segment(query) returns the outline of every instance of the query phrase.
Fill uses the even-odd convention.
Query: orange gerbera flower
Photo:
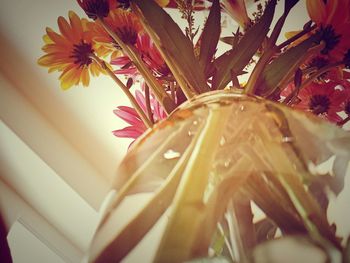
[[[136,42],[138,34],[142,31],[142,27],[137,17],[132,13],[126,10],[120,9],[115,9],[110,11],[109,15],[105,19],[104,17],[104,21],[110,28],[110,29],[116,33],[124,43],[134,45]],[[108,33],[100,23],[94,22],[89,22],[87,25],[89,33],[95,44],[95,48],[104,56],[110,54],[112,59],[114,59],[121,55],[121,51],[119,45],[114,40]]]
[[[94,42],[94,49],[103,57],[105,57],[111,54],[111,58],[113,59],[118,57],[122,55],[121,49],[120,49],[119,45],[115,43],[115,42],[106,31],[101,24],[94,22],[88,22],[87,26],[88,30],[88,34],[90,34]]]
[[[350,0],[307,0],[306,3],[308,12],[310,17],[317,25],[319,29],[318,30],[322,40],[326,42],[326,46],[321,53],[328,56],[330,60],[338,61],[342,60],[346,52],[350,46]]]
[[[108,16],[103,20],[120,38],[124,43],[134,45],[137,39],[137,35],[142,31],[142,27],[136,15],[126,10],[120,9],[115,9],[110,12]],[[102,35],[96,36],[95,39],[97,42],[110,43],[111,39],[106,32]]]
[[[57,71],[62,72],[59,78],[61,82],[62,89],[67,89],[74,85],[81,83],[85,86],[88,86],[90,78],[89,73],[96,77],[100,72],[104,72],[101,68],[91,57],[95,52],[93,48],[93,42],[90,34],[87,34],[86,29],[87,20],[79,18],[74,12],[70,11],[69,14],[69,24],[65,18],[61,17],[58,18],[58,25],[61,34],[56,33],[50,28],[46,29],[47,34],[43,37],[45,44],[42,50],[47,53],[38,59],[38,64],[49,68],[49,72]]]

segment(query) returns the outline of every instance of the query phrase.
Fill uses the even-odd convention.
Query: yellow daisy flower
[[[59,78],[61,82],[61,86],[64,90],[81,83],[85,86],[89,86],[90,74],[96,76],[105,71],[91,58],[95,52],[91,35],[87,33],[87,20],[79,18],[74,12],[70,11],[69,14],[69,23],[65,18],[61,17],[58,18],[58,23],[60,34],[56,33],[50,28],[45,29],[47,34],[43,37],[45,44],[42,49],[46,54],[39,58],[38,63],[40,65],[49,68],[49,72],[57,71],[62,72]]]

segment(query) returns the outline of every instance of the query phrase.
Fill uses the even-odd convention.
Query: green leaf
[[[161,53],[167,64],[182,88],[186,88],[182,80],[193,90],[201,93],[209,90],[205,77],[203,68],[200,65],[194,54],[192,42],[185,36],[177,24],[173,20],[155,1],[133,0],[132,5],[133,10],[139,17],[146,30],[150,35],[152,39]]]
[[[209,114],[205,125],[200,134],[192,155],[188,162],[187,166],[182,177],[179,187],[174,198],[173,209],[169,217],[168,223],[160,243],[157,254],[155,258],[155,262],[183,262],[193,257],[194,255],[199,256],[202,246],[197,247],[197,243],[194,241],[196,233],[201,230],[200,226],[206,212],[206,207],[203,203],[203,196],[207,186],[209,177],[209,172],[212,166],[212,161],[215,156],[216,151],[219,146],[219,142],[221,134],[218,130],[222,131],[230,114],[230,109],[226,108],[220,110],[214,107],[209,109]],[[194,246],[199,249],[192,250]],[[208,247],[206,244],[206,251]]]
[[[248,30],[237,45],[233,50],[228,51],[219,57],[214,61],[216,69],[213,78],[213,89],[224,89],[231,79],[231,70],[238,72],[242,71],[249,62],[258,49],[265,38],[269,30],[274,14],[276,4],[276,0],[271,0],[267,6],[263,16],[261,18],[253,27]]]
[[[288,12],[300,1],[298,0],[285,0],[285,12],[289,13]]]
[[[219,0],[215,0],[210,10],[210,12],[203,31],[202,36],[200,48],[199,62],[204,70],[209,66],[216,51],[218,42],[220,37],[221,27],[220,20],[221,16]]]
[[[150,230],[155,224],[172,202],[175,193],[182,175],[196,143],[197,137],[189,145],[180,159],[170,172],[165,182],[155,192],[155,194],[136,216],[131,219],[128,223],[119,233],[112,228],[110,228],[110,223],[116,218],[112,216],[103,224],[99,227],[100,231],[97,239],[95,238],[94,246],[99,247],[100,244],[107,243],[102,252],[99,253],[94,260],[95,263],[114,262],[120,262],[140,241]],[[108,233],[108,235],[99,234],[104,232]]]
[[[229,36],[220,38],[221,41],[229,45],[233,48],[238,44],[239,40],[239,27],[236,32],[233,36]]]
[[[262,73],[261,77],[256,85],[259,87],[257,92],[259,96],[267,97],[273,93],[278,87],[278,86],[282,81],[285,78],[292,72],[296,70],[299,66],[300,60],[310,48],[316,44],[317,36],[313,36],[308,39],[304,41],[297,46],[291,48],[274,60],[271,64],[267,65],[265,69]]]

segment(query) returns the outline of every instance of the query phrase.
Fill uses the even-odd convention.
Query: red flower
[[[147,34],[139,34],[137,39],[136,46],[137,50],[140,52],[141,56],[144,61],[157,77],[166,76],[170,73],[169,69],[162,58],[159,52],[150,38]],[[139,74],[135,66],[132,64],[130,59],[126,56],[122,56],[111,60],[111,64],[116,65],[121,67],[121,69],[115,71],[116,74],[124,74],[134,78]]]
[[[117,4],[116,0],[77,0],[77,1],[80,6],[85,12],[89,18],[94,19],[107,17],[109,13],[109,11],[115,8]]]
[[[338,61],[342,60],[346,52],[350,46],[350,40],[349,36],[350,30],[350,1],[348,0],[338,1],[340,0],[307,0],[306,3],[307,8],[310,18],[316,23],[318,27],[318,31],[322,39],[326,44],[325,48],[320,52],[324,55],[327,55],[330,60]]]
[[[134,108],[126,106],[119,106],[114,112],[117,116],[127,122],[130,126],[125,127],[125,128],[113,131],[114,135],[121,138],[130,138],[135,139],[139,137],[142,133],[148,130],[137,113]],[[166,114],[156,99],[151,98],[150,101],[151,106],[151,110],[153,114],[153,118],[155,122],[160,120],[166,118]],[[135,96],[137,101],[145,113],[147,111],[146,104],[144,95],[140,91],[136,91]]]
[[[104,22],[110,27],[113,32],[117,34],[122,41],[127,44],[134,45],[136,42],[138,34],[142,31],[142,27],[137,17],[132,13],[128,11],[120,9],[114,9],[109,12],[108,16],[104,18]],[[100,23],[93,22],[89,22],[87,25],[89,33],[94,41],[96,47],[105,55],[111,54],[111,58],[113,59],[121,55],[122,52],[119,46],[108,33]]]
[[[338,122],[343,119],[336,113],[342,111],[342,105],[345,99],[343,90],[336,89],[337,83],[328,82],[320,84],[316,83],[312,83],[308,86],[300,90],[298,97],[301,101],[297,104],[293,106],[302,110],[311,112],[316,115],[327,119],[332,122]]]

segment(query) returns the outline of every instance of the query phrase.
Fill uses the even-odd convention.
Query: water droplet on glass
[[[169,160],[172,159],[178,158],[182,155],[180,153],[175,151],[171,149],[168,150],[163,154],[164,158]]]
[[[196,131],[189,130],[187,133],[189,137],[190,135],[190,137],[195,135],[196,133]]]
[[[197,125],[198,123],[197,119],[196,121],[195,119],[193,122],[193,125]]]
[[[294,162],[292,166],[293,168],[293,169],[297,171],[298,169],[296,164]]]
[[[224,136],[223,135],[220,139],[220,143],[219,141],[221,147],[222,146],[226,143],[226,140]]]
[[[239,111],[244,111],[245,110],[245,106],[244,105],[240,105],[239,109],[241,110]]]
[[[287,143],[295,141],[294,140],[294,138],[293,137],[289,137],[287,136],[282,138],[282,142]]]
[[[228,168],[230,166],[231,160],[226,160],[224,163],[224,167]]]

